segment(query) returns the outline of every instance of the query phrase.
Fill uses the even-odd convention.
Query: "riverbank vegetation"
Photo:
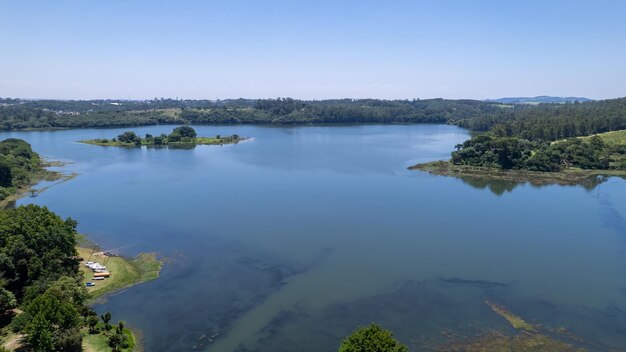
[[[218,135],[214,137],[198,137],[196,132],[191,126],[181,126],[175,128],[169,135],[163,134],[159,136],[153,136],[147,133],[144,138],[139,137],[134,131],[127,131],[111,139],[101,139],[85,140],[79,141],[82,143],[104,146],[131,147],[149,146],[152,147],[175,146],[204,145],[212,145],[235,144],[246,139],[237,135],[227,136]]]
[[[41,157],[32,150],[30,144],[20,139],[9,138],[0,142],[0,201],[16,193],[21,189],[30,185],[36,181],[50,175],[43,167]]]
[[[549,141],[538,139],[531,140],[518,137],[499,136],[492,132],[478,135],[456,146],[456,150],[452,152],[450,161],[440,161],[414,165],[408,169],[427,171],[434,174],[461,177],[474,177],[503,180],[515,182],[529,182],[533,184],[584,184],[599,176],[618,176],[626,178],[626,130],[599,133],[591,136],[569,138],[561,140]]]
[[[608,144],[598,135],[586,139],[578,138],[572,138],[556,142],[532,141],[516,137],[499,137],[488,134],[483,134],[470,139],[461,144],[456,146],[456,151],[452,152],[451,163],[458,165],[464,165],[513,170],[523,170],[549,172],[555,172],[574,168],[586,170],[626,170],[626,145]]]
[[[61,165],[61,163],[44,161],[37,153],[32,150],[30,144],[20,139],[9,138],[0,142],[0,209],[6,207],[10,202],[14,201],[30,190],[34,193],[43,191],[51,185],[37,191],[32,189],[32,186],[41,181],[53,181],[60,180],[64,181],[73,178],[76,174],[63,174],[59,172],[47,170],[47,167]]]
[[[135,345],[135,340],[131,332],[121,322],[115,326],[111,325],[112,317],[108,312],[99,317],[87,304],[90,295],[85,288],[83,275],[78,266],[82,259],[76,249],[77,241],[76,222],[70,218],[64,220],[46,208],[34,205],[28,205],[8,210],[0,211],[0,273],[2,277],[0,284],[0,336],[2,347],[11,350],[32,351],[80,351],[86,346],[87,350],[102,351],[102,348],[90,346],[90,341],[105,340],[111,351],[132,351]],[[138,277],[143,279],[153,276],[154,272],[146,273]],[[151,267],[158,269],[152,262]]]

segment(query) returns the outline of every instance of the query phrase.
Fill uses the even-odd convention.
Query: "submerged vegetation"
[[[485,299],[485,303],[496,313],[504,318],[516,329],[531,332],[535,331],[535,329],[532,325],[528,323],[518,316],[510,312],[503,307],[495,304]]]
[[[526,322],[525,320],[511,312],[504,307],[486,300],[484,301],[494,312],[502,317],[515,329],[522,331],[518,334],[511,336],[495,330],[481,336],[459,340],[435,348],[436,351],[447,352],[514,352],[518,351],[529,352],[584,352],[585,349],[577,347],[570,343],[561,340],[561,339],[570,340],[574,343],[580,342],[580,339],[568,333],[566,329],[562,327],[554,330],[546,329],[540,332],[540,327],[536,327]]]
[[[456,342],[442,346],[435,350],[445,352],[584,352],[584,349],[575,347],[570,344],[556,340],[545,335],[524,333],[513,336],[508,336],[499,332],[490,332],[492,333],[472,339]]]
[[[161,146],[212,145],[235,144],[246,139],[237,135],[227,136],[218,135],[212,138],[204,137],[197,137],[197,133],[192,127],[186,126],[175,127],[169,135],[162,134],[159,136],[153,136],[147,133],[144,138],[139,137],[135,132],[129,131],[123,133],[112,139],[105,139],[83,140],[82,143],[104,146],[133,147],[148,146],[159,147]]]

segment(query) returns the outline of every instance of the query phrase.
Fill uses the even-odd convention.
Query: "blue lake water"
[[[75,179],[53,186],[34,198],[21,198],[16,204],[37,203],[79,222],[79,230],[102,247],[130,257],[141,252],[155,252],[167,262],[160,278],[113,295],[95,307],[98,312],[108,311],[141,332],[146,351],[335,351],[342,338],[358,326],[374,321],[389,329],[413,351],[427,351],[451,339],[478,336],[494,330],[513,335],[518,333],[484,303],[487,299],[550,331],[564,326],[579,346],[598,351],[626,349],[626,181],[614,177],[596,187],[515,185],[435,176],[405,169],[414,163],[447,158],[454,146],[468,138],[468,132],[453,126],[437,125],[366,126],[324,127],[195,126],[199,136],[239,134],[254,140],[228,146],[199,146],[190,150],[101,147],[75,143],[81,139],[110,138],[131,128],[22,132],[0,132],[0,139],[12,137],[26,139],[36,151],[50,159],[71,162],[61,170],[79,173]],[[169,133],[172,125],[133,128],[139,135]]]

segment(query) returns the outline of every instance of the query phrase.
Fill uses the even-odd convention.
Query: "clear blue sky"
[[[88,98],[132,98],[177,97],[184,98],[289,97],[315,99],[348,97],[397,98],[486,98],[541,95],[582,96],[599,99],[626,96],[626,1],[493,0],[369,1],[328,0],[306,1],[248,0],[199,1],[185,0],[100,0],[54,1],[0,0],[0,97],[83,99]]]

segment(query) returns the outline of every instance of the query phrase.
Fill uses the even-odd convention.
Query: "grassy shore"
[[[114,256],[110,257],[105,255],[101,252],[97,251],[92,254],[92,248],[77,247],[79,255],[85,260],[80,264],[80,269],[84,275],[83,283],[94,282],[96,286],[87,287],[87,291],[92,299],[98,298],[108,293],[158,278],[162,266],[162,262],[156,259],[154,254],[143,253],[133,259],[129,259]],[[111,275],[110,277],[103,280],[93,281],[93,272],[83,264],[89,257],[91,261],[98,262],[102,264],[106,262],[106,266]]]
[[[128,147],[130,148],[142,146],[155,147],[175,147],[180,146],[182,147],[192,145],[213,145],[236,144],[246,139],[246,138],[231,136],[225,137],[198,137],[192,142],[169,142],[165,144],[158,144],[152,143],[143,138],[140,146],[133,143],[128,143],[103,139],[81,140],[79,143],[102,146],[124,147]]]
[[[108,343],[108,336],[102,332],[94,334],[89,333],[88,328],[84,328],[81,330],[83,337],[83,352],[111,352],[112,350]],[[132,352],[137,351],[141,349],[137,342],[136,338],[133,332],[129,329],[125,328],[124,332],[129,342],[129,347],[121,352]],[[103,325],[101,322],[98,327],[99,331],[103,329]]]
[[[93,248],[78,247],[77,250],[79,254],[83,259],[80,264],[80,269],[84,274],[83,284],[90,282],[94,282],[96,286],[86,287],[91,299],[96,299],[108,293],[114,292],[137,284],[158,278],[162,266],[162,262],[158,260],[154,253],[143,253],[132,259],[128,259],[116,256],[108,256],[97,249],[94,252]],[[83,350],[87,352],[108,352],[112,350],[108,345],[108,339],[107,332],[100,326],[100,333],[92,334],[85,328],[82,329],[83,337]],[[88,260],[98,262],[102,264],[106,263],[107,270],[110,272],[110,277],[103,280],[93,281],[93,272],[83,264]],[[131,347],[125,350],[130,352],[140,349],[136,336],[131,330],[125,328],[123,333],[127,335],[130,342]]]
[[[569,169],[558,172],[540,172],[524,170],[509,170],[463,165],[457,165],[453,164],[448,161],[435,161],[433,162],[419,164],[409,167],[410,170],[418,170],[437,175],[457,177],[461,178],[465,177],[480,178],[491,180],[497,180],[508,181],[518,183],[530,183],[534,185],[546,185],[550,184],[569,185],[573,185],[586,184],[593,181],[599,176],[614,176],[626,178],[626,171],[618,170],[593,170]]]

